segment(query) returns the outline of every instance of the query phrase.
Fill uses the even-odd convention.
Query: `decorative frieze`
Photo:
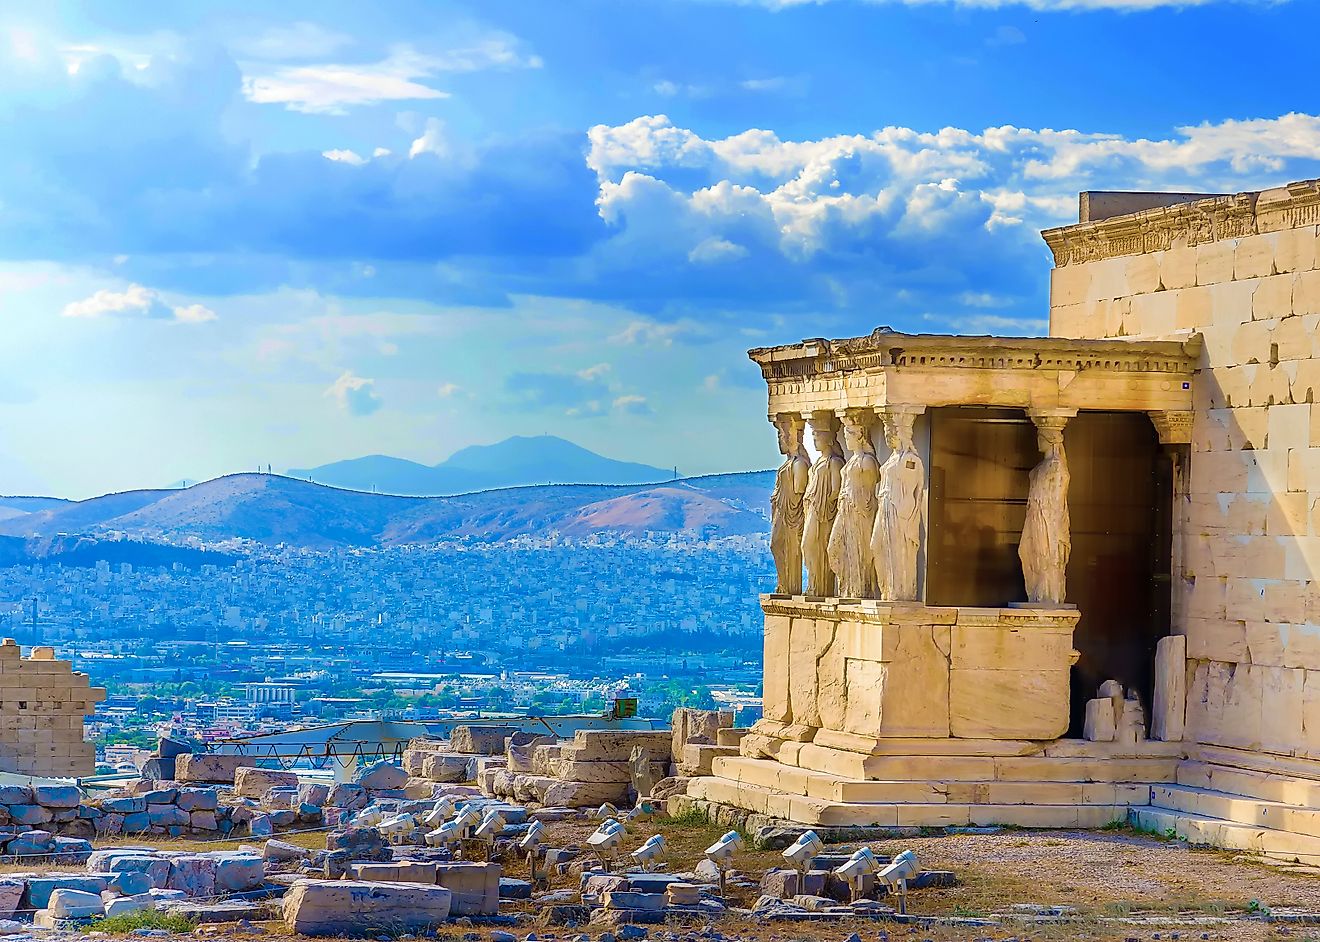
[[[1206,244],[1217,241],[1317,224],[1320,220],[1320,186],[1314,180],[1294,183],[1267,191],[1216,197],[1131,213],[1102,220],[1045,230],[1042,235],[1053,254],[1056,267]]]

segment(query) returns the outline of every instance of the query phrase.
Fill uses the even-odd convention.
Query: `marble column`
[[[870,428],[874,415],[870,408],[850,408],[837,413],[843,424],[844,442],[848,457],[841,469],[837,511],[827,547],[830,565],[837,578],[836,592],[839,597],[853,599],[876,597],[876,581],[871,549],[871,538],[877,509],[877,487],[881,468],[870,437]]]
[[[1066,570],[1071,551],[1070,519],[1068,508],[1068,492],[1070,479],[1063,442],[1065,425],[1077,410],[1029,410],[1029,414],[1037,429],[1039,446],[1044,458],[1030,473],[1026,516],[1019,549],[1028,601],[1032,605],[1060,607],[1066,603]]]
[[[924,411],[925,406],[889,405],[880,410],[890,454],[880,469],[877,491],[877,512],[870,540],[880,599],[888,601],[919,601],[918,563],[927,523],[926,475],[924,464],[914,445],[913,430],[916,417]]]
[[[836,580],[829,560],[828,545],[836,515],[844,460],[838,440],[837,420],[832,412],[813,412],[809,419],[812,437],[818,456],[809,469],[803,500],[804,514],[802,541],[802,558],[807,571],[806,595],[817,597],[835,596]]]
[[[777,594],[800,595],[803,590],[803,555],[804,495],[811,463],[802,440],[806,421],[798,414],[781,414],[771,417],[778,433],[779,447],[785,459],[777,471],[771,499],[771,549],[777,572]]]

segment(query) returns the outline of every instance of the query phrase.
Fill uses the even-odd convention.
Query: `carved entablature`
[[[1191,385],[1201,350],[1200,336],[1183,341],[1131,341],[1120,339],[1011,338],[978,336],[909,335],[882,328],[867,336],[837,340],[817,338],[790,345],[750,350],[749,357],[759,365],[768,384],[770,415],[904,405],[980,405],[1040,409],[1078,408],[1144,411],[1190,411]]]
[[[1316,224],[1320,219],[1320,181],[1311,180],[1260,192],[1215,197],[1130,213],[1101,220],[1045,230],[1042,235],[1053,253],[1056,267],[1199,245],[1222,240]]]

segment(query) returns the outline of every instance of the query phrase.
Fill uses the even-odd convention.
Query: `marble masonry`
[[[1054,257],[1048,338],[907,335],[881,327],[868,336],[755,349],[782,455],[770,511],[778,590],[764,597],[764,712],[733,755],[717,757],[677,803],[750,812],[821,826],[991,824],[1097,827],[1118,819],[1222,846],[1320,862],[1320,407],[1314,404],[1320,385],[1320,181],[1228,196],[1082,193],[1080,223],[1042,233]]]

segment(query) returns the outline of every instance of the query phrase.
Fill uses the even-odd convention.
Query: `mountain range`
[[[465,447],[434,466],[386,455],[372,455],[304,469],[289,469],[288,476],[347,489],[408,496],[452,495],[475,491],[535,484],[636,484],[669,481],[676,476],[672,471],[637,463],[620,461],[597,454],[561,438],[546,435],[529,437],[516,436],[491,445]]]
[[[346,490],[275,474],[237,473],[184,488],[130,491],[78,501],[20,504],[34,509],[17,509],[12,498],[0,498],[0,506],[13,512],[0,520],[0,537],[23,538],[29,543],[76,538],[179,543],[195,539],[211,546],[235,539],[315,549],[401,545],[464,538],[495,542],[522,535],[540,536],[555,532],[576,538],[604,532],[639,535],[704,529],[712,537],[768,532],[767,506],[774,472],[766,471],[689,478],[655,485],[554,484],[490,490],[456,496],[407,497]]]

